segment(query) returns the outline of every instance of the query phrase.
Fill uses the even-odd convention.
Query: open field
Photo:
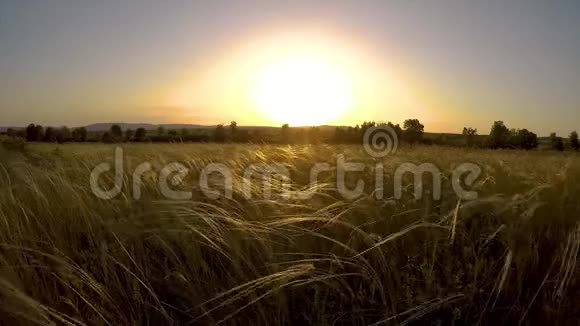
[[[384,198],[376,199],[374,167],[378,161],[367,155],[361,146],[281,146],[189,144],[124,144],[124,169],[122,193],[109,201],[95,197],[88,182],[91,170],[101,162],[113,163],[115,145],[89,144],[30,144],[23,150],[0,150],[0,324],[132,325],[219,324],[244,325],[304,324],[325,325],[411,324],[438,321],[448,324],[502,323],[507,324],[573,324],[579,316],[580,294],[578,255],[580,244],[580,156],[574,153],[476,150],[438,147],[405,147],[381,160],[384,165]],[[316,190],[312,199],[282,198],[275,193],[282,188],[283,179],[268,180],[274,196],[265,199],[260,182],[252,185],[252,199],[243,196],[241,175],[248,164],[281,162],[291,171],[291,192],[306,189]],[[442,171],[442,194],[439,201],[426,194],[421,200],[413,197],[412,178],[404,178],[402,199],[394,199],[393,173],[402,163],[432,163]],[[336,166],[337,155],[343,153],[349,161],[366,163],[367,170],[347,176],[347,184],[353,189],[357,178],[365,181],[365,196],[345,201],[335,187],[336,171],[322,173],[317,184],[309,184],[309,171],[316,162]],[[234,176],[232,199],[208,199],[199,188],[200,170],[209,163],[225,163]],[[191,200],[167,200],[160,191],[157,177],[163,165],[178,161],[190,170],[180,186],[193,192]],[[472,162],[484,170],[471,189],[479,193],[477,201],[459,201],[451,185],[451,172],[458,164]],[[154,172],[144,174],[141,198],[134,200],[132,173],[140,162],[151,162]],[[211,178],[212,189],[224,190],[219,178]],[[425,190],[432,188],[427,177]]]

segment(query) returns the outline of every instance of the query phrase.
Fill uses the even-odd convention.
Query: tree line
[[[529,150],[538,148],[539,144],[538,137],[535,133],[525,129],[508,128],[503,121],[495,121],[492,126],[489,135],[482,138],[478,136],[477,129],[471,128],[464,128],[462,133],[464,137],[467,146],[480,147],[495,149],[520,149]],[[580,150],[580,145],[577,131],[572,131],[569,135],[566,143],[563,138],[552,132],[549,137],[548,148],[553,150],[562,151],[567,148],[576,151]]]
[[[83,142],[87,140],[88,131],[85,127],[76,128],[71,131],[69,128],[64,126],[59,128],[50,127],[44,128],[40,125],[30,124],[24,129],[7,128],[6,135],[10,137],[20,137],[25,139],[30,142],[59,142],[59,143],[71,141]]]
[[[410,144],[432,144],[462,146],[497,149],[521,149],[530,150],[539,147],[538,135],[526,129],[520,129],[508,128],[503,121],[494,121],[488,136],[479,135],[477,129],[469,127],[464,127],[460,139],[451,140],[447,135],[442,134],[425,137],[424,126],[418,119],[406,119],[402,127],[398,124],[369,121],[356,126],[336,127],[331,132],[328,127],[323,130],[319,127],[291,127],[286,123],[279,128],[239,128],[234,120],[227,126],[220,124],[214,128],[182,129],[174,129],[166,130],[162,125],[155,130],[148,130],[144,128],[130,129],[123,130],[119,125],[113,124],[108,131],[100,132],[90,132],[84,127],[70,129],[65,126],[59,128],[49,127],[45,128],[40,125],[31,123],[24,129],[7,128],[6,135],[10,137],[20,137],[29,142],[101,142],[108,143],[131,142],[211,142],[224,143],[228,142],[239,143],[271,143],[294,144],[309,143],[360,144],[363,140],[364,134],[369,128],[386,126],[395,132],[400,142]],[[561,151],[566,149],[579,150],[580,146],[577,131],[572,131],[566,141],[555,133],[551,133],[548,145],[551,149]]]

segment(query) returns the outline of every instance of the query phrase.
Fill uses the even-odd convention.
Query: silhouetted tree
[[[173,129],[172,129],[168,131],[168,140],[172,142],[178,140],[178,134],[177,130]]]
[[[217,142],[225,142],[227,138],[227,135],[224,127],[223,124],[218,124],[220,125],[217,125],[215,130],[214,133],[214,141]]]
[[[285,123],[287,124],[283,124],[281,128],[280,139],[281,143],[286,143],[284,144],[290,143],[291,139],[290,130],[289,124]]]
[[[159,126],[157,129],[157,136],[163,136],[165,135],[165,131],[166,131],[164,127],[163,126]]]
[[[520,142],[518,132],[518,130],[514,128],[509,128],[508,133],[505,144],[505,147],[514,149],[520,147]]]
[[[25,131],[26,135],[26,140],[29,141],[39,141],[43,139],[44,133],[43,127],[41,125],[37,125],[30,123],[27,127]]]
[[[110,131],[109,131],[113,142],[118,142],[122,141],[123,137],[123,133],[121,128],[119,125],[115,124],[114,124],[110,127]]]
[[[486,145],[491,148],[506,148],[510,133],[509,129],[505,125],[503,121],[495,121],[492,127],[489,135],[486,139]]]
[[[71,135],[72,141],[79,142],[80,142],[79,128],[78,130],[78,128],[74,128],[71,133]]]
[[[87,137],[87,129],[84,127],[81,127],[73,129],[72,133],[72,137],[73,141],[78,142],[82,142],[86,141]]]
[[[133,140],[134,135],[134,131],[132,129],[128,129],[125,131],[125,135],[124,138],[126,142],[129,142]]]
[[[403,139],[409,143],[413,144],[422,140],[423,135],[424,131],[424,125],[420,123],[419,119],[409,119],[404,121]]]
[[[147,132],[145,128],[141,127],[137,129],[135,135],[135,141],[140,142],[141,142],[145,141]]]
[[[33,123],[29,124],[25,130],[26,130],[26,140],[29,141],[35,141],[36,139],[36,127]]]
[[[574,131],[570,133],[569,138],[569,144],[572,149],[576,151],[578,151],[580,148],[580,144],[578,136],[578,132]]]
[[[44,136],[44,128],[40,125],[36,125],[36,141],[41,141]]]
[[[476,139],[478,135],[477,129],[475,128],[468,127],[464,127],[462,133],[462,134],[465,138],[465,144],[470,147],[473,147],[476,143]]]
[[[521,129],[517,131],[517,145],[518,147],[526,150],[530,150],[538,147],[538,141],[537,136],[535,133],[531,132],[526,129]]]
[[[563,151],[564,150],[564,146],[562,138],[557,136],[555,132],[554,132],[550,134],[550,143],[551,149],[559,151]]]
[[[102,141],[105,143],[112,143],[113,141],[113,137],[112,137],[110,132],[108,131],[106,132],[104,132],[102,136]]]
[[[399,124],[396,124],[396,125],[390,122],[387,122],[386,125],[387,126],[391,128],[391,129],[395,131],[397,138],[398,139],[402,139],[403,130],[402,129]]]
[[[48,142],[54,142],[58,139],[57,138],[58,131],[51,127],[47,127],[45,131],[45,134],[43,138],[43,141]]]
[[[66,142],[71,140],[72,137],[71,132],[69,128],[65,126],[62,126],[58,131],[56,135],[56,138],[57,142],[62,143]]]
[[[86,128],[85,127],[81,127],[77,129],[80,137],[80,141],[83,142],[87,140],[88,138],[88,132]]]
[[[357,143],[361,143],[363,141],[363,137],[365,133],[367,130],[376,126],[376,124],[374,121],[366,122],[366,121],[362,123],[359,131],[359,135],[357,140],[356,141]]]
[[[399,124],[396,125],[390,122],[384,123],[377,123],[373,121],[368,122],[364,121],[361,125],[357,125],[354,127],[350,126],[346,127],[336,127],[334,133],[332,137],[332,141],[339,144],[350,143],[355,143],[360,144],[366,131],[370,128],[377,127],[388,127],[393,130],[396,134],[397,139],[401,139],[403,132]]]
[[[230,141],[235,142],[237,141],[237,130],[238,132],[237,126],[237,122],[235,121],[231,121],[229,126],[230,136]]]

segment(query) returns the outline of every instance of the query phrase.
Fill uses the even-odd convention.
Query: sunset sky
[[[352,125],[367,120],[402,122],[405,118],[419,118],[431,132],[460,132],[464,126],[476,127],[485,134],[494,120],[504,120],[509,127],[530,129],[543,136],[554,130],[563,135],[580,127],[580,1],[468,1],[462,0],[428,1],[406,0],[382,1],[130,1],[0,0],[0,126],[21,126],[31,123],[76,126],[99,122],[131,122],[217,124],[235,120],[241,125],[319,124]]]

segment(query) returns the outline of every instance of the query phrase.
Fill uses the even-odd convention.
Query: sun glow
[[[312,57],[291,57],[283,59],[265,67],[258,77],[254,89],[254,99],[259,110],[268,115],[274,120],[280,123],[288,123],[295,126],[302,125],[318,125],[332,121],[350,109],[352,102],[352,89],[349,78],[340,68],[326,61]]]
[[[410,84],[400,82],[399,74],[400,66],[386,65],[383,57],[377,58],[356,40],[345,38],[337,33],[317,32],[313,28],[306,32],[294,31],[288,32],[276,30],[271,33],[242,37],[240,42],[219,51],[217,55],[200,64],[194,69],[184,69],[183,79],[167,96],[167,102],[176,107],[188,108],[197,115],[191,119],[213,123],[227,123],[234,119],[241,125],[262,125],[279,126],[288,122],[291,126],[332,125],[351,125],[367,119],[378,121],[388,120],[397,122],[408,116],[425,116],[419,104],[410,93]]]

